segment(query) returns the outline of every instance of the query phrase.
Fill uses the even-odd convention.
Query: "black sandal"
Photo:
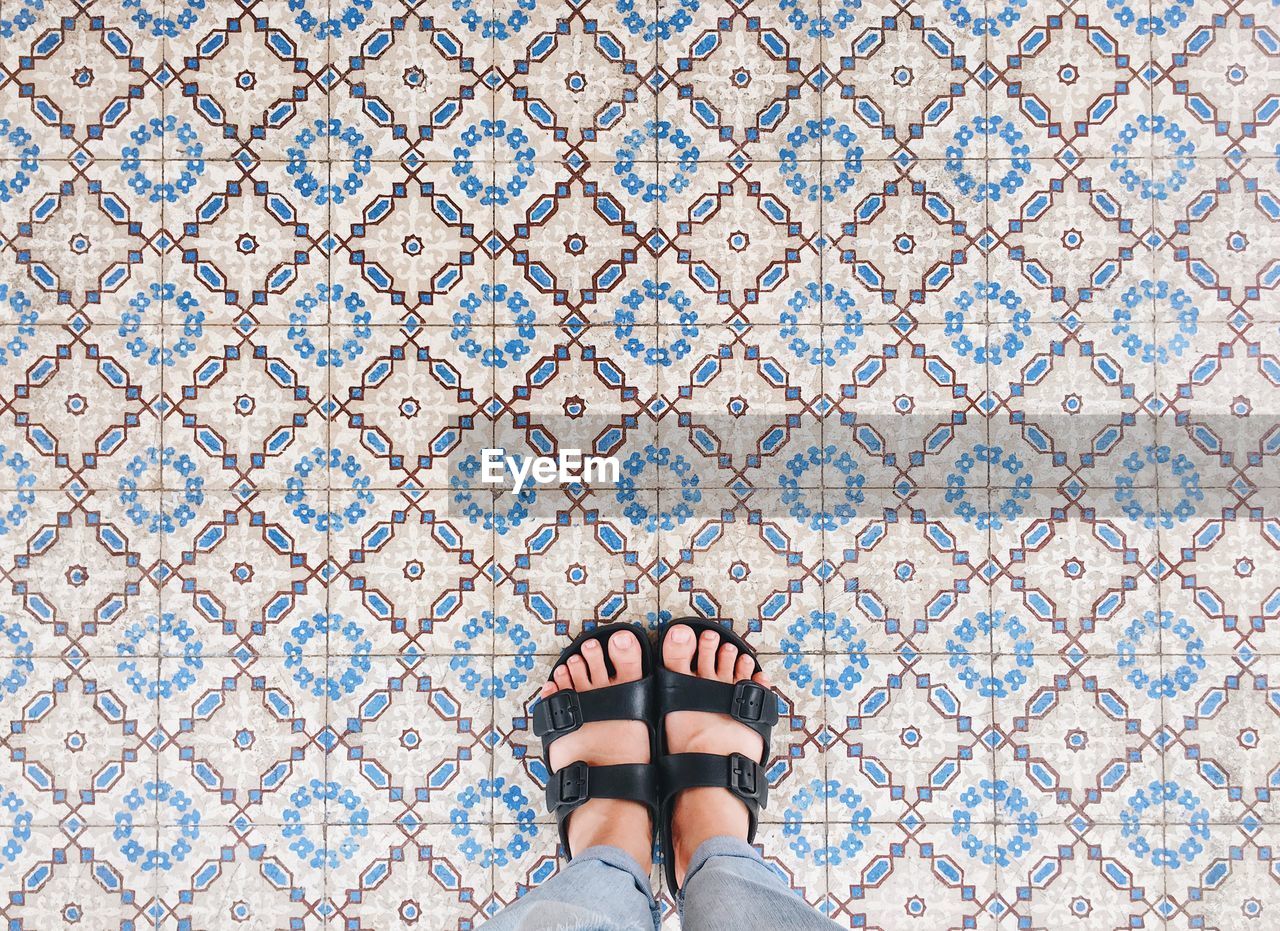
[[[727,788],[746,805],[749,816],[748,844],[755,839],[759,811],[767,805],[768,784],[764,766],[770,755],[771,732],[779,717],[775,691],[748,679],[731,684],[667,670],[662,658],[667,631],[672,625],[688,625],[696,638],[709,629],[753,660],[756,672],[762,670],[755,651],[737,634],[722,625],[699,618],[684,618],[668,621],[660,631],[656,678],[660,752],[659,760],[661,849],[668,888],[674,897],[679,889],[675,874],[674,851],[671,828],[675,796],[686,789],[697,787]],[[760,734],[765,745],[759,762],[736,753],[726,756],[702,753],[668,754],[664,722],[666,715],[680,710],[726,714]]]
[[[546,806],[557,818],[560,841],[567,857],[572,856],[567,837],[567,823],[572,811],[592,798],[609,798],[635,801],[646,805],[657,825],[656,768],[652,761],[657,758],[656,731],[653,714],[653,663],[651,646],[647,633],[638,624],[614,623],[581,633],[560,655],[555,665],[560,666],[589,640],[600,640],[609,674],[616,671],[607,651],[607,639],[616,631],[629,630],[636,635],[641,652],[642,676],[638,680],[586,691],[560,690],[537,702],[532,709],[534,734],[542,739],[544,761],[550,771],[549,750],[556,739],[575,731],[585,723],[612,720],[644,721],[650,732],[650,762],[596,766],[576,761],[551,774],[546,785]]]

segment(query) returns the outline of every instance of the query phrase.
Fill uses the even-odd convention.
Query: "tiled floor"
[[[311,929],[470,928],[558,868],[527,713],[552,658],[578,630],[600,621],[716,615],[747,636],[775,672],[787,712],[774,740],[772,804],[758,840],[795,892],[851,929],[1265,929],[1280,916],[1280,415],[1280,6],[1261,0],[432,0],[0,0],[0,722],[0,918],[11,928]],[[512,490],[482,482],[483,449],[530,455],[574,449],[618,458],[619,479]]]

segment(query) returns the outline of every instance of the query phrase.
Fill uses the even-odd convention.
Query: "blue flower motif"
[[[296,462],[286,482],[285,503],[291,506],[293,515],[305,525],[313,525],[318,532],[339,531],[357,524],[367,517],[374,498],[371,488],[371,480],[355,457],[336,448],[317,447]],[[329,472],[330,488],[327,495],[323,486],[325,469]],[[311,502],[313,498],[324,502],[320,508]]]
[[[373,9],[374,0],[304,0],[288,0],[288,8],[296,13],[293,21],[304,33],[311,34],[317,39],[339,38],[358,29],[365,21],[365,14]],[[323,9],[322,13],[318,15],[312,9]]]
[[[979,281],[954,293],[951,306],[945,313],[944,335],[951,338],[951,347],[960,355],[982,365],[999,366],[1016,358],[1026,347],[1026,340],[1032,333],[1030,307],[1019,293],[995,281]],[[990,303],[999,304],[1007,321],[984,323]],[[986,338],[974,339],[975,334]]]
[[[518,127],[508,127],[506,120],[483,119],[477,124],[472,124],[462,133],[459,145],[453,149],[454,164],[451,173],[460,179],[460,189],[469,199],[476,200],[482,205],[504,206],[524,192],[537,170],[536,153],[527,134]],[[483,161],[478,174],[473,151],[492,140],[496,151],[491,155],[486,144],[479,158]],[[485,165],[492,165],[495,158],[506,176],[500,182],[496,174],[489,176]]]
[[[1191,346],[1191,340],[1197,333],[1200,312],[1191,295],[1180,288],[1172,288],[1167,281],[1154,282],[1145,279],[1125,290],[1119,298],[1120,303],[1113,309],[1113,333],[1121,338],[1121,346],[1128,355],[1146,364],[1164,365],[1180,358]],[[1152,327],[1143,325],[1143,317],[1148,318],[1152,304],[1165,306],[1169,311],[1158,311],[1160,319],[1176,323],[1174,330],[1162,325],[1159,329],[1161,337],[1158,341],[1152,336]]]
[[[485,868],[510,866],[531,848],[530,840],[538,835],[539,829],[534,812],[522,789],[516,784],[508,784],[504,777],[481,778],[478,785],[465,787],[458,795],[455,804],[449,813],[452,835],[459,839],[458,846],[466,860]],[[492,800],[496,811],[492,818],[493,822],[514,826],[513,837],[505,844],[499,845],[490,840],[488,803]]]
[[[363,683],[371,668],[370,654],[372,645],[364,630],[355,621],[335,612],[318,612],[309,617],[301,618],[292,628],[283,648],[285,668],[291,670],[293,681],[313,695],[335,701],[354,692]]]
[[[973,36],[999,36],[1004,28],[1011,28],[1021,17],[1021,10],[1027,6],[1027,0],[1007,0],[1003,7],[998,7],[994,4],[983,5],[972,0],[943,0],[943,7],[952,23],[959,28]],[[973,11],[974,5],[981,8],[981,13]]]
[[[864,332],[862,314],[852,292],[829,283],[809,282],[793,292],[779,315],[779,336],[785,340],[787,348],[797,359],[813,366],[832,366],[854,353]],[[820,330],[812,324],[823,322],[820,339],[815,343],[813,335]]]
[[[1173,780],[1155,780],[1131,793],[1120,814],[1121,835],[1133,855],[1157,867],[1175,870],[1194,862],[1203,851],[1210,838],[1210,815],[1198,795]]]
[[[157,38],[176,38],[191,29],[198,21],[200,13],[206,8],[207,0],[150,0],[121,0],[124,10],[131,11],[130,20],[142,30]],[[150,8],[150,4],[154,4],[162,11],[157,13]],[[34,5],[39,5],[43,0],[30,0]]]
[[[978,117],[962,125],[954,134],[952,144],[948,146],[944,166],[957,190],[975,203],[999,201],[1003,196],[1013,196],[1024,184],[1031,171],[1030,146],[1023,141],[1023,133],[1009,120],[999,115]],[[987,174],[990,170],[1007,164],[1007,169],[997,177]],[[976,142],[983,145],[978,152],[969,148]]]
[[[633,196],[640,195],[645,203],[665,203],[670,194],[680,193],[688,187],[698,170],[700,151],[689,134],[677,125],[673,127],[669,121],[647,120],[643,127],[632,130],[624,136],[615,152],[614,174],[619,178],[622,188]],[[660,142],[665,143],[672,151],[664,161],[657,164],[655,177],[655,166],[652,160],[655,146]]]
[[[620,463],[620,474],[615,494],[617,502],[623,506],[623,516],[634,526],[643,526],[647,533],[672,530],[694,517],[696,508],[702,500],[701,479],[690,461],[681,454],[672,455],[669,447],[646,444],[644,448],[633,452]],[[637,493],[641,488],[661,488],[661,493],[655,497],[655,508],[646,506],[646,496]]]
[[[15,620],[10,620],[5,614],[0,614],[0,648],[8,659],[8,669],[0,679],[0,701],[7,695],[15,695],[26,685],[35,670],[33,661],[34,647],[31,640],[24,627]]]
[[[1000,529],[1006,520],[1012,520],[1024,513],[1023,502],[1030,499],[1034,478],[1020,458],[1012,452],[1006,454],[1002,447],[978,444],[955,460],[953,471],[948,474],[945,500],[953,505],[953,512],[967,523],[973,523],[979,529]],[[989,483],[991,494],[990,500],[985,496]],[[988,483],[988,468],[991,474]]]
[[[532,483],[526,485],[519,493],[509,492],[496,499],[492,492],[492,486],[481,485],[479,491],[475,490],[482,465],[480,459],[471,453],[458,462],[455,473],[450,477],[450,489],[454,503],[458,506],[458,512],[472,524],[478,524],[487,530],[494,530],[500,536],[517,529],[528,516],[537,496],[536,486]]]
[[[120,502],[126,506],[126,516],[136,526],[152,534],[172,534],[195,519],[197,510],[204,502],[204,478],[198,474],[196,462],[184,453],[179,454],[173,447],[148,447],[145,452],[135,455],[126,465],[123,473],[116,482]],[[155,511],[146,505],[148,498],[139,487],[141,477],[154,470],[159,470],[173,477],[167,480],[174,483],[173,490],[178,493],[166,499],[165,505]]]
[[[953,637],[948,639],[946,645],[950,665],[966,688],[984,697],[1006,698],[1018,692],[1028,681],[1027,671],[1034,667],[1033,645],[1028,629],[1016,615],[997,609],[990,612],[983,611],[961,620],[953,630]],[[1000,657],[1003,665],[1005,656],[1012,659],[1014,667],[997,676],[987,660],[992,652]]]
[[[866,480],[857,463],[846,450],[838,450],[834,444],[821,447],[812,446],[793,455],[785,463],[786,471],[779,476],[778,482],[782,490],[781,501],[792,518],[814,530],[834,530],[846,525],[856,518],[858,508],[864,501],[863,487]]]
[[[783,813],[783,834],[793,854],[801,860],[810,860],[818,866],[837,866],[854,857],[865,848],[866,840],[871,834],[871,809],[858,792],[836,780],[813,779],[795,791]],[[807,832],[815,825],[821,829],[819,836],[811,838]]]
[[[29,460],[19,450],[11,450],[0,442],[0,469],[8,475],[6,486],[9,490],[3,493],[3,497],[8,499],[7,506],[0,504],[0,537],[19,530],[26,522],[36,501],[36,475]]]
[[[349,363],[353,363],[363,354],[372,334],[371,315],[365,300],[359,292],[340,283],[323,282],[296,299],[289,314],[290,325],[287,334],[295,350],[302,359],[312,361],[320,368],[340,368]],[[346,316],[348,333],[335,345],[318,347],[313,340],[317,332],[328,332],[330,340],[341,335],[339,311]],[[327,331],[317,327],[328,324]]]
[[[836,698],[852,691],[862,680],[863,674],[869,667],[866,642],[850,617],[831,611],[815,609],[799,615],[789,624],[779,646],[787,676],[796,688],[818,697]],[[812,664],[816,657],[819,671],[815,671]]]
[[[1114,497],[1127,517],[1149,529],[1158,527],[1169,529],[1194,517],[1197,511],[1196,505],[1204,499],[1204,493],[1200,486],[1200,477],[1192,461],[1183,454],[1174,454],[1168,445],[1147,445],[1140,451],[1134,451],[1122,461],[1122,472],[1116,475]],[[1145,484],[1150,490],[1157,486],[1156,475],[1148,474],[1148,470],[1168,471],[1168,477],[1160,480],[1161,493],[1153,508],[1147,505],[1157,496],[1139,494],[1137,490]],[[1146,482],[1140,482],[1145,474]]]
[[[827,0],[822,5],[812,0],[778,0],[778,7],[784,14],[788,25],[795,31],[814,39],[830,39],[846,32],[859,22],[858,13],[862,6],[862,0]]]
[[[1205,668],[1204,643],[1187,618],[1175,616],[1170,610],[1150,610],[1130,621],[1116,645],[1116,664],[1129,683],[1152,699],[1171,698],[1192,688]]]
[[[1122,186],[1129,192],[1137,192],[1142,199],[1163,201],[1183,188],[1196,164],[1196,148],[1190,136],[1179,124],[1160,115],[1140,114],[1136,120],[1126,123],[1119,131],[1117,140],[1111,147],[1113,156],[1109,164],[1110,170],[1117,175]],[[1166,143],[1165,150],[1154,159],[1144,152],[1134,154],[1133,148],[1140,140],[1156,150],[1161,142]],[[1154,173],[1157,168],[1162,172],[1158,178]]]
[[[460,627],[461,636],[454,640],[454,654],[450,660],[450,668],[457,672],[465,688],[471,692],[477,692],[484,698],[503,698],[516,693],[526,683],[533,668],[536,645],[531,634],[523,625],[513,622],[506,616],[485,609],[479,617],[471,617]],[[498,659],[505,659],[505,670],[499,671]],[[473,665],[473,658],[479,658],[479,665]]]
[[[536,335],[536,312],[523,292],[504,283],[485,283],[478,294],[473,290],[460,299],[458,308],[453,314],[450,335],[462,353],[487,368],[503,369],[529,355]],[[501,329],[513,328],[515,333],[498,344],[494,330],[484,321],[490,312]],[[492,344],[477,338],[476,332],[491,340]],[[509,321],[499,319],[504,312]]]
[[[167,781],[148,780],[140,789],[134,787],[122,800],[124,807],[115,814],[112,836],[128,861],[139,866],[145,872],[169,870],[186,859],[200,834],[201,816],[190,797]],[[160,822],[178,829],[160,832],[163,838],[173,838],[168,844],[161,844],[155,830],[157,807]]]
[[[36,334],[35,326],[39,319],[39,314],[29,296],[22,290],[7,283],[0,283],[0,313],[7,312],[7,316],[3,320],[5,337],[0,340],[0,367],[4,367],[22,357],[30,346],[28,340]]]
[[[163,612],[159,615],[148,615],[144,620],[130,622],[122,631],[122,639],[116,643],[117,667],[134,693],[146,699],[167,699],[175,697],[193,686],[204,666],[203,643],[185,618],[177,616],[174,612]],[[158,666],[154,657],[163,650],[167,661]]]
[[[1187,21],[1188,11],[1194,4],[1195,0],[1164,0],[1163,5],[1160,0],[1156,0],[1149,7],[1143,4],[1135,6],[1128,0],[1106,0],[1107,8],[1113,11],[1113,17],[1118,24],[1124,27],[1133,29],[1137,35],[1164,36],[1179,28]]]
[[[27,803],[22,796],[0,785],[0,825],[0,836],[5,841],[0,848],[0,859],[10,863],[15,862],[30,839],[33,814],[27,810]]]
[[[302,196],[317,205],[340,204],[359,191],[371,169],[373,149],[360,131],[336,118],[317,120],[305,127],[295,136],[294,144],[288,148],[287,173],[294,177],[293,186]],[[333,143],[325,158],[313,166],[311,159],[311,150],[324,139]],[[329,174],[333,167],[347,169],[341,177]]]
[[[282,836],[291,852],[312,869],[336,869],[345,861],[352,859],[359,850],[361,840],[369,834],[369,812],[360,795],[337,782],[313,779],[294,789],[289,796],[289,805],[282,812]]]
[[[0,14],[0,38],[7,40],[17,37],[36,26],[47,16],[41,15],[47,12],[52,16],[58,15],[46,10],[46,0],[17,0],[13,4],[6,3]],[[16,10],[16,14],[11,14],[10,10]]]
[[[1001,779],[982,779],[975,785],[970,785],[959,796],[959,807],[953,808],[951,831],[971,858],[980,859],[983,864],[1008,867],[1026,855],[1039,832],[1038,813],[1032,809],[1030,799],[1018,788]],[[998,834],[992,830],[991,813],[1003,826]]]
[[[862,169],[863,147],[857,144],[857,134],[845,124],[836,125],[834,118],[810,119],[801,122],[788,131],[779,150],[778,171],[787,189],[793,194],[811,203],[829,203],[851,192]],[[822,170],[818,171],[820,157]]]
[[[638,288],[633,288],[620,298],[613,315],[614,335],[623,351],[634,359],[642,360],[646,366],[666,367],[690,354],[693,350],[689,340],[696,338],[700,331],[697,311],[693,309],[693,302],[683,290],[672,288],[669,282],[645,279]],[[642,309],[652,310],[656,306],[659,317],[676,321],[663,329],[674,334],[666,342],[658,342],[655,327],[637,322],[637,314]]]
[[[126,182],[132,190],[152,203],[175,203],[194,189],[205,170],[203,147],[194,128],[184,120],[180,125],[174,115],[156,118],[143,122],[128,135],[132,144],[122,147],[118,169],[126,176]],[[164,152],[164,141],[165,136],[171,137],[177,156]],[[152,145],[157,151],[144,158],[144,149]],[[164,161],[157,160],[163,153]]]
[[[461,12],[460,20],[470,33],[478,33],[482,38],[503,41],[518,35],[530,20],[530,15],[536,8],[536,0],[509,0],[500,7],[495,6],[485,0],[452,0],[452,9]],[[495,14],[499,11],[505,12],[505,18]]]
[[[34,178],[40,171],[40,148],[29,131],[13,123],[7,118],[0,118],[0,156],[8,176],[0,178],[0,204],[8,203],[28,189]]]
[[[144,360],[149,367],[170,367],[194,353],[203,334],[204,312],[195,296],[188,290],[178,291],[176,286],[171,283],[151,283],[147,289],[136,292],[122,309],[117,333],[125,342],[125,347],[132,358]],[[170,304],[181,316],[181,325],[167,328],[162,341],[158,325],[164,304]]]
[[[623,25],[632,36],[639,36],[646,44],[662,39],[673,39],[693,24],[693,15],[700,9],[700,0],[673,0],[662,5],[663,15],[658,15],[658,6],[646,0],[614,0],[615,9],[620,16]]]

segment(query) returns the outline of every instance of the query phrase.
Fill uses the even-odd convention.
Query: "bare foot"
[[[591,799],[573,811],[568,821],[568,838],[571,849],[576,852],[601,844],[617,847],[627,852],[647,871],[652,866],[652,824],[648,808],[639,802],[611,799]],[[585,723],[577,730],[559,738],[551,745],[548,762],[552,772],[581,760],[591,766],[650,762],[650,741],[645,722],[626,720]],[[582,692],[640,679],[643,673],[641,646],[632,632],[623,629],[608,637],[608,655],[616,674],[610,677],[605,662],[605,652],[599,640],[588,640],[582,646],[580,655],[574,655],[553,670],[552,679],[544,684],[539,696],[544,699],[564,689]]]
[[[698,787],[685,790],[676,797],[673,810],[672,836],[677,880],[682,886],[688,863],[700,844],[711,837],[728,835],[746,840],[749,828],[748,812],[742,801],[725,788]],[[768,688],[770,682],[763,672],[753,674],[755,661],[712,631],[704,631],[700,639],[689,626],[673,625],[666,632],[663,647],[664,665],[673,671],[729,683],[750,679]],[[764,750],[762,736],[725,714],[683,711],[668,714],[664,722],[669,753],[708,753],[726,756],[738,752],[751,760],[759,760]]]

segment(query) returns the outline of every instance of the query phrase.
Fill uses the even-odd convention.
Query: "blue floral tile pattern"
[[[773,800],[758,837],[767,861],[800,897],[848,928],[1267,928],[1280,915],[1280,586],[1280,7],[1272,0],[644,0],[0,0],[0,786],[0,922],[11,928],[473,928],[560,867],[530,707],[559,650],[592,624],[701,615],[733,624],[772,668],[783,713],[768,765]],[[611,462],[616,470],[530,478],[534,458]]]

